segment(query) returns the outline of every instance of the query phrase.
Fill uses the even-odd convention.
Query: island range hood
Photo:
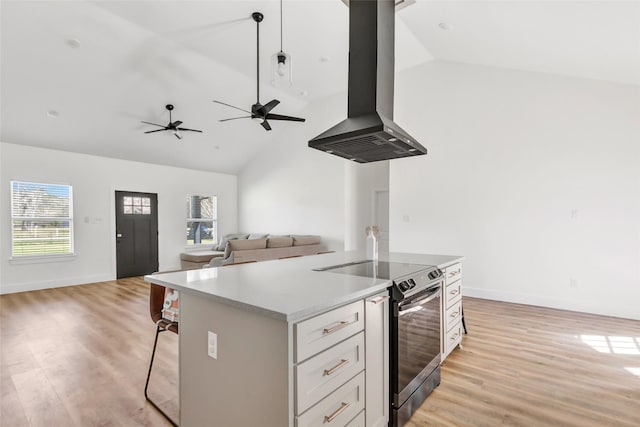
[[[391,0],[351,0],[349,8],[349,64],[348,87],[348,118],[309,141],[307,146],[360,163],[365,163],[427,154],[427,150],[404,130],[393,122],[394,84],[394,62],[395,2]]]

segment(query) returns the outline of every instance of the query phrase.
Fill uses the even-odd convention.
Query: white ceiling
[[[266,17],[261,26],[261,102],[277,97],[282,102],[273,113],[296,115],[310,102],[347,89],[348,10],[341,0],[284,0],[284,50],[293,56],[294,86],[282,92],[270,86],[270,56],[279,50],[279,1],[41,1],[1,1],[1,118],[0,141],[197,169],[236,173],[247,161],[275,137],[286,137],[288,128],[305,124],[274,122],[270,133],[248,119],[222,123],[218,119],[237,116],[235,111],[212,103],[213,98],[248,109],[255,100],[255,23],[249,18],[253,11],[262,11]],[[396,70],[401,70],[435,59],[640,84],[640,1],[418,1],[397,13]],[[187,134],[179,141],[169,132],[144,135],[150,128],[139,121],[168,123],[167,102],[175,105],[173,120],[183,120],[183,126],[204,130],[203,134]],[[73,49],[67,41],[77,38],[81,47]],[[59,112],[57,119],[46,116],[51,109]],[[439,28],[444,22],[449,30]]]

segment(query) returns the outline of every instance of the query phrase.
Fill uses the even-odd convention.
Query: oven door
[[[394,336],[392,342],[391,362],[392,376],[393,406],[398,409],[440,364],[441,346],[440,312],[441,308],[441,282],[431,287],[394,304],[391,332]]]

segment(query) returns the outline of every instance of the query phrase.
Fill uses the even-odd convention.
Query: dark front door
[[[115,191],[116,219],[116,242],[117,278],[121,278],[144,275],[158,271],[158,230],[157,195],[149,193],[139,193]]]

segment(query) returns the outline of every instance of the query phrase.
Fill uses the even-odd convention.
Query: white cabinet
[[[365,369],[365,342],[364,331],[332,347],[296,366],[296,413],[302,413],[317,402],[360,372]]]
[[[296,324],[295,329],[296,361],[300,362],[317,353],[343,340],[364,329],[364,302],[361,300],[332,310],[328,312]]]
[[[364,372],[361,373],[340,387],[316,405],[300,416],[296,417],[296,427],[342,426],[346,426],[360,412],[365,408],[365,381]]]
[[[366,328],[365,332],[366,344],[366,382],[367,386],[366,405],[366,427],[386,427],[389,419],[389,332],[388,328],[389,320],[389,296],[386,292],[367,298],[365,302],[365,310]]]
[[[442,354],[441,361],[444,361],[446,358],[456,347],[461,345],[463,332],[462,321],[462,294],[461,290],[462,282],[462,263],[456,263],[444,269],[444,286],[442,294]]]
[[[337,308],[294,324],[294,411],[296,427],[328,426],[353,427],[382,427],[388,424],[388,356],[389,348],[388,321],[389,301],[388,291],[380,293]]]

